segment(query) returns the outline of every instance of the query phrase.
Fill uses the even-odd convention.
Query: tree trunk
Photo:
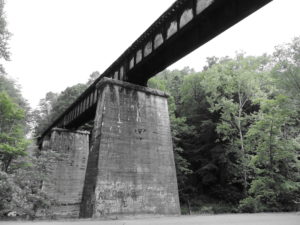
[[[272,178],[274,181],[273,166],[273,146],[272,139],[273,133],[272,135],[273,131],[273,119],[271,122],[271,125],[269,137],[269,162],[270,160],[269,165],[269,171]]]
[[[2,170],[3,171],[7,173],[8,171],[9,166],[12,160],[12,157],[10,156],[8,156],[6,160],[3,161],[3,165]]]
[[[189,215],[191,215],[191,212],[189,199],[187,199],[187,203],[188,207]]]
[[[243,182],[243,193],[246,198],[247,194],[247,185],[248,187],[247,180],[246,161],[246,154],[244,144],[244,140],[241,125],[241,120],[243,107],[245,103],[246,99],[243,103],[240,91],[240,87],[238,92],[239,98],[239,104],[238,121],[238,130],[239,134],[240,144],[242,155],[242,164]]]

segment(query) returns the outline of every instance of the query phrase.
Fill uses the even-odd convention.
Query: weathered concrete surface
[[[124,215],[145,214],[179,214],[180,210],[172,144],[166,94],[147,88],[119,81],[107,79],[99,84],[99,96],[88,166],[81,209],[81,217],[90,217],[99,218]]]
[[[52,208],[52,210],[55,216],[59,217],[78,218],[79,216],[80,203],[81,203],[83,187],[89,150],[89,132],[83,131],[70,131],[68,130],[56,128],[52,130],[49,146],[54,151],[61,153],[59,160],[55,166],[48,180],[43,183],[43,190],[50,195],[53,199],[57,201],[58,205]]]
[[[129,225],[299,225],[300,217],[300,213],[264,213],[262,214],[236,214],[214,215],[203,215],[187,216],[171,217],[149,218],[123,219],[124,220],[102,221],[96,220],[84,219],[69,221],[53,221],[49,222],[45,221],[35,221],[34,224],[39,225],[37,224],[66,225]],[[20,222],[5,222],[1,221],[1,225],[5,225],[20,224]],[[33,222],[25,221],[27,222],[22,222],[22,224],[32,224]]]

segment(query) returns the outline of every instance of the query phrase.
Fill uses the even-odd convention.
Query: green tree
[[[67,88],[59,94],[51,92],[48,92],[44,98],[40,100],[38,107],[33,113],[35,123],[34,128],[35,132],[35,136],[39,136],[54,120],[58,118],[58,116],[66,110],[87,87],[87,84],[77,84]]]
[[[29,111],[29,107],[27,102],[23,97],[20,90],[21,90],[21,88],[16,82],[16,81],[10,78],[5,74],[0,74],[0,92],[5,92],[12,98],[14,102],[24,109],[26,112]]]
[[[98,77],[100,77],[101,74],[97,71],[95,71],[91,74],[90,74],[88,82],[85,84],[88,86],[92,84]]]
[[[258,114],[256,120],[251,126],[247,133],[249,145],[256,154],[252,156],[251,164],[255,169],[256,176],[251,183],[249,191],[250,197],[241,202],[241,208],[246,211],[252,211],[256,212],[263,211],[278,211],[295,210],[295,201],[299,203],[300,197],[299,166],[299,161],[297,158],[297,153],[300,149],[300,144],[296,139],[299,132],[299,127],[295,127],[296,113],[290,106],[291,104],[289,99],[281,94],[272,99],[263,99],[259,102],[261,109]]]
[[[16,81],[11,78],[10,78],[5,74],[0,74],[0,92],[4,92],[10,97],[12,101],[24,110],[25,115],[23,120],[18,122],[24,126],[25,130],[26,133],[30,132],[31,127],[30,124],[32,120],[31,114],[31,110],[27,102],[23,97],[21,93],[21,88],[16,82]]]
[[[20,108],[17,104],[15,104],[9,96],[5,92],[0,92],[0,159],[1,167],[2,171],[8,172],[9,167],[11,164],[11,162],[19,156],[23,156],[26,155],[25,150],[28,142],[25,140],[24,135],[25,135],[24,128],[22,125],[22,121],[24,120],[24,110]]]
[[[58,94],[51,92],[47,92],[45,98],[41,99],[38,106],[32,113],[34,124],[34,130],[35,136],[39,136],[53,121],[52,116],[52,109],[54,104],[57,100]]]
[[[55,162],[61,159],[62,155],[49,149],[42,151],[38,150],[35,145],[30,145],[32,152],[38,153],[38,157],[35,155],[20,158],[18,163],[22,163],[22,167],[10,174],[0,171],[0,217],[7,216],[8,212],[13,212],[20,216],[33,219],[39,216],[51,216],[51,210],[50,206],[56,204],[56,203],[48,194],[43,191],[42,186],[43,181],[47,180],[51,172],[54,168]]]
[[[221,145],[215,142],[216,136],[216,132],[215,132],[217,116],[208,110],[209,106],[207,101],[205,92],[201,85],[204,78],[202,73],[194,73],[184,77],[184,80],[180,90],[182,97],[182,102],[180,111],[182,116],[186,116],[186,125],[195,127],[193,135],[188,138],[185,138],[184,148],[186,153],[186,157],[191,165],[191,168],[193,172],[189,177],[188,184],[193,187],[190,195],[192,198],[197,199],[203,195],[210,196],[211,194],[215,196],[217,191],[220,195],[224,195],[224,189],[220,188],[220,183],[224,184],[226,174],[221,172],[224,171],[224,150]]]
[[[180,196],[183,201],[188,201],[189,197],[189,191],[190,187],[187,182],[188,176],[193,172],[190,168],[190,164],[185,157],[185,152],[184,145],[185,139],[192,135],[194,131],[194,127],[186,125],[186,118],[182,117],[175,117],[175,111],[176,107],[174,103],[174,99],[172,97],[169,101],[169,112],[171,125],[171,129],[173,145],[175,163],[178,183],[179,192]]]
[[[275,79],[275,84],[278,89],[280,93],[284,93],[284,94],[292,99],[295,107],[299,109],[300,103],[300,37],[295,37],[292,42],[284,45],[278,46],[275,51],[273,55],[273,60],[275,65],[272,70],[272,74]]]
[[[235,179],[242,184],[244,194],[246,195],[248,186],[247,170],[247,150],[245,147],[245,138],[244,136],[252,119],[252,115],[258,108],[253,104],[253,100],[265,94],[262,90],[261,86],[266,84],[264,80],[266,73],[264,65],[268,62],[265,56],[257,58],[253,57],[245,57],[242,55],[237,55],[236,59],[232,60],[228,59],[212,66],[211,68],[204,72],[204,76],[201,84],[206,94],[206,98],[210,106],[208,110],[219,114],[219,121],[217,122],[216,131],[219,136],[219,142],[226,144],[227,154],[227,158],[231,154],[235,155],[236,161],[232,165],[237,174],[240,172]]]
[[[53,121],[62,113],[76,100],[79,95],[83,93],[83,92],[87,87],[87,85],[85,84],[77,84],[70,87],[68,87],[58,95],[58,96],[55,102],[54,100],[52,104],[51,115],[51,120]]]

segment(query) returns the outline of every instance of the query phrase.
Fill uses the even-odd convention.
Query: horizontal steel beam
[[[133,83],[146,86],[148,80],[159,72],[224,31],[263,6],[273,0],[177,0],[174,4],[159,17],[130,47],[89,87],[85,91],[81,96],[46,129],[42,135],[41,139],[49,133],[53,127],[72,128],[78,127],[94,117],[95,113],[97,98],[97,91],[96,84],[104,77],[108,77]]]

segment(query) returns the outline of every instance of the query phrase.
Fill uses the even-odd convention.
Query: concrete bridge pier
[[[78,218],[79,216],[80,206],[82,198],[82,192],[84,183],[89,151],[89,132],[85,131],[72,131],[58,128],[54,128],[51,132],[50,140],[44,140],[42,149],[45,151],[50,148],[52,150],[59,153],[57,162],[53,166],[52,171],[47,180],[44,180],[42,189],[54,200],[56,204],[51,209],[53,216],[60,218]]]
[[[165,215],[180,214],[180,209],[171,135],[167,101],[167,95],[163,92],[113,79],[103,78],[98,84],[98,101],[95,122],[84,185],[83,196],[80,211],[80,217],[107,218],[115,218],[124,215],[160,214]]]

